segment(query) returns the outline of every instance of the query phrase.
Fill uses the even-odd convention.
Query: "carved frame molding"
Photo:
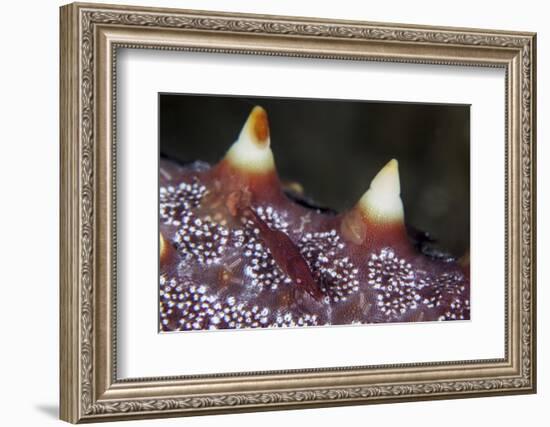
[[[534,392],[536,383],[535,296],[535,199],[535,34],[313,19],[85,4],[72,4],[61,8],[61,293],[60,297],[61,333],[61,419],[74,422],[290,408]],[[507,75],[506,182],[506,358],[497,360],[326,369],[181,378],[138,379],[124,382],[116,379],[116,286],[116,231],[116,198],[114,137],[116,122],[116,49],[121,47],[271,55],[357,60],[504,67]]]

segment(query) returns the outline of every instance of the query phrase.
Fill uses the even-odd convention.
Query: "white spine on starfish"
[[[276,170],[273,155],[270,146],[269,126],[266,112],[261,106],[255,106],[252,110],[240,133],[238,138],[230,148],[226,154],[225,158],[230,164],[239,169],[254,173],[265,173]]]
[[[167,255],[167,242],[165,242],[165,239],[161,232],[160,234],[159,232],[159,255],[161,260],[163,260]]]
[[[374,178],[371,182],[370,187],[358,202],[358,207],[369,220],[377,223],[400,222],[404,221],[404,213],[403,204],[400,195],[400,184],[398,166],[397,160],[393,159],[386,164]]]

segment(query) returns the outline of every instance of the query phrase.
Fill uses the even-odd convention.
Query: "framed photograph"
[[[435,27],[73,3],[61,8],[61,220],[60,347],[61,418],[71,423],[114,420],[530,393],[536,390],[536,333],[535,37],[533,33]]]

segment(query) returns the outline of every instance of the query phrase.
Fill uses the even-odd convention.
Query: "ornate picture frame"
[[[60,292],[60,418],[71,423],[267,410],[529,393],[536,392],[536,115],[536,34],[528,33],[299,18],[76,3],[61,7],[60,122],[61,147]],[[117,378],[116,289],[117,249],[116,63],[118,50],[123,48],[292,57],[501,68],[505,73],[505,175],[503,179],[505,187],[505,308],[504,357],[496,359],[362,366],[343,366],[327,369],[306,369],[268,372],[222,373],[190,376],[121,379]]]

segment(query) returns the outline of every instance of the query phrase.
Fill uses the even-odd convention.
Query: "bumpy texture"
[[[160,331],[308,326],[447,320],[466,320],[470,317],[469,294],[469,263],[429,253],[415,245],[405,226],[397,161],[391,160],[373,180],[367,192],[350,211],[339,214],[329,213],[306,202],[294,189],[292,198],[285,194],[279,180],[270,146],[269,129],[266,112],[260,107],[254,107],[238,138],[221,161],[213,167],[200,162],[185,166],[163,159],[160,168]]]

